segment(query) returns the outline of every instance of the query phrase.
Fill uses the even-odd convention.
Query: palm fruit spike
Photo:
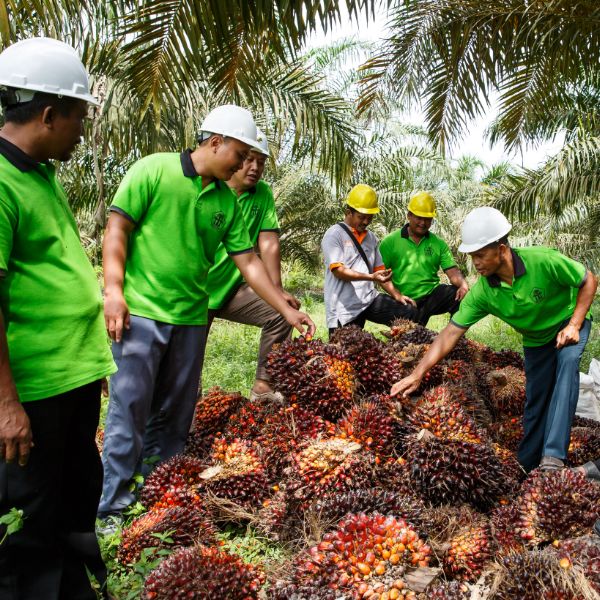
[[[595,460],[600,456],[600,429],[594,429],[587,427],[572,427],[571,434],[568,457],[570,464],[575,465],[581,465],[587,462]]]
[[[469,600],[471,597],[471,590],[465,583],[457,581],[447,582],[434,584],[434,587],[427,588],[426,593],[427,600]]]
[[[521,417],[504,417],[504,418],[491,424],[489,430],[492,437],[499,445],[513,451],[516,451],[523,436],[523,429]]]
[[[398,597],[408,588],[402,577],[407,567],[425,567],[429,565],[431,550],[412,527],[403,520],[379,514],[350,513],[340,522],[335,530],[324,535],[321,542],[297,559],[294,579],[296,583],[318,583],[322,586],[349,592],[355,597],[368,597],[373,594],[387,594],[387,597]]]
[[[576,566],[582,569],[589,582],[596,592],[600,593],[600,544],[595,536],[585,536],[580,538],[565,540],[559,544],[558,549],[559,562],[563,568],[569,568]]]
[[[491,447],[503,466],[506,474],[513,480],[516,482],[520,482],[526,477],[526,473],[518,461],[514,452],[508,449],[503,447],[496,443],[492,443]]]
[[[374,453],[378,462],[381,457],[390,457],[395,449],[394,428],[394,419],[384,401],[375,395],[370,399],[352,407],[342,419],[337,423],[336,432],[337,436],[357,442],[364,448]]]
[[[512,367],[505,367],[505,368],[492,371],[487,375],[487,381],[489,388],[489,394],[490,408],[495,415],[515,416],[519,416],[523,414],[525,402],[525,375],[523,371]]]
[[[557,556],[553,553],[535,550],[523,553],[511,554],[502,559],[491,586],[493,590],[488,597],[491,600],[579,600],[592,597],[590,586],[583,578],[579,577],[570,570],[562,567]]]
[[[416,405],[414,410],[408,417],[411,423],[419,430],[426,429],[437,437],[448,440],[463,441],[474,443],[483,443],[487,437],[485,433],[466,412],[459,403],[454,400],[448,389],[444,386],[438,386],[424,393],[422,398]]]
[[[304,336],[292,340],[288,340],[274,347],[268,358],[267,369],[273,381],[274,387],[285,395],[290,402],[299,404],[328,419],[337,419],[350,404],[354,393],[356,378],[354,370],[342,351],[336,346],[324,344],[321,340],[307,340]]]
[[[425,510],[425,504],[421,499],[408,493],[384,490],[380,488],[375,488],[351,490],[347,492],[329,494],[317,499],[312,508],[324,522],[335,523],[349,513],[367,513],[376,512],[386,515],[392,515],[403,519],[418,529],[421,529],[422,516]]]
[[[124,565],[131,565],[139,560],[142,550],[146,548],[165,548],[172,549],[183,546],[188,546],[198,541],[209,543],[215,543],[215,529],[202,513],[190,507],[173,507],[171,508],[153,510],[134,520],[128,528],[124,529],[117,553],[117,561]],[[168,534],[163,537],[155,534]]]
[[[252,443],[240,440],[235,440],[229,444],[224,438],[217,438],[214,443],[212,455],[213,465],[206,469],[200,474],[201,482],[199,489],[204,492],[209,492],[218,498],[230,500],[248,509],[258,509],[269,491],[268,482],[264,466],[258,455],[258,449]]]
[[[196,489],[197,485],[201,481],[200,474],[207,466],[199,459],[185,455],[177,455],[157,466],[146,479],[140,493],[140,501],[147,509],[158,508],[164,508],[172,506],[187,506],[191,504],[201,505],[201,500]]]
[[[354,370],[361,392],[366,395],[389,392],[390,382],[400,379],[401,371],[397,360],[392,354],[383,352],[385,345],[368,332],[356,326],[349,326],[336,329],[330,338],[330,343],[340,347],[350,362]]]
[[[444,569],[447,576],[457,580],[475,582],[481,574],[484,566],[490,559],[492,555],[492,540],[489,526],[486,521],[470,525],[460,532],[449,541],[449,547],[444,557]]]
[[[262,430],[269,416],[275,412],[276,408],[268,403],[262,402],[252,402],[250,401],[245,403],[235,412],[231,415],[222,430],[222,434],[228,441],[232,441],[237,438],[249,441],[260,441]]]
[[[239,392],[226,392],[218,387],[213,387],[199,399],[196,405],[191,431],[188,437],[185,452],[196,457],[203,458],[210,449],[215,436],[223,428],[229,417],[242,403],[244,399]]]
[[[374,459],[371,454],[363,451],[361,445],[346,439],[335,437],[308,442],[304,448],[292,453],[290,466],[285,469],[285,473],[288,478],[287,489],[293,499],[301,503],[301,508],[307,508],[311,501],[327,492],[340,491],[363,487],[369,487],[374,467]]]
[[[520,520],[514,527],[526,545],[533,546],[545,542],[551,542],[584,534],[589,530],[600,515],[600,486],[588,480],[584,474],[565,469],[545,473],[539,470],[532,471],[522,486],[520,494],[515,500],[519,510]]]
[[[407,319],[398,318],[392,322],[391,326],[388,332],[382,332],[385,336],[391,339],[397,338],[405,333],[409,332],[416,328],[419,325],[415,322]]]
[[[408,436],[406,443],[406,451],[405,458],[411,481],[424,499],[435,505],[449,503],[466,502],[479,509],[486,510],[500,500],[515,484],[507,478],[501,463],[488,445],[460,441],[442,440],[424,430],[417,435]]]
[[[245,563],[239,558],[213,547],[193,546],[180,549],[164,560],[147,577],[142,598],[146,600],[181,600],[193,598],[202,599],[256,600],[265,580],[263,572],[256,567]]]

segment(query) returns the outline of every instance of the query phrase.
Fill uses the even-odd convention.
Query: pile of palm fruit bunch
[[[542,598],[576,600],[600,598],[600,537],[592,534],[593,523],[600,517],[600,486],[574,470],[524,473],[516,460],[525,395],[525,380],[521,355],[511,351],[498,352],[466,339],[424,379],[418,392],[409,398],[393,398],[388,395],[392,383],[409,374],[434,339],[435,333],[411,322],[399,320],[381,338],[352,326],[335,331],[329,342],[302,337],[282,343],[272,351],[267,364],[274,388],[285,397],[281,405],[253,401],[215,387],[199,400],[185,452],[157,466],[141,487],[138,497],[147,511],[124,530],[117,560],[132,569],[144,548],[155,546],[169,554],[147,578],[143,597],[150,599],[201,598],[320,600],[468,599],[537,600]],[[254,534],[282,549],[282,561],[249,564],[223,548],[218,533],[231,524],[251,528]],[[600,422],[576,418],[569,459],[573,465],[600,455]]]

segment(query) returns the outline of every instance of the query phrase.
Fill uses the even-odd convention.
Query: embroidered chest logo
[[[533,288],[530,295],[533,301],[537,304],[538,304],[543,301],[545,297],[545,293],[543,289],[539,288]]]
[[[255,203],[252,207],[251,209],[251,213],[253,217],[256,217],[258,214],[260,209],[259,205]]]
[[[212,226],[216,229],[220,229],[224,226],[225,222],[225,216],[223,212],[219,211],[213,215],[212,222]]]
[[[426,246],[424,250],[424,254],[427,256],[432,256],[433,254],[433,248],[430,246]]]

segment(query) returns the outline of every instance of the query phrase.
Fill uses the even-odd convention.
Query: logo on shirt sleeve
[[[530,295],[533,301],[537,304],[541,303],[544,300],[545,296],[545,291],[542,289],[537,287],[532,289]]]
[[[213,228],[218,229],[222,229],[225,223],[225,214],[220,211],[213,214],[212,223]]]

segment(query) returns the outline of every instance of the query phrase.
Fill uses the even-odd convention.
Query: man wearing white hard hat
[[[438,336],[411,375],[393,385],[391,393],[407,395],[417,389],[425,373],[448,354],[468,328],[489,314],[494,315],[510,325],[523,336],[526,378],[526,401],[523,421],[524,435],[519,448],[518,460],[527,472],[539,466],[544,470],[562,469],[568,451],[571,426],[578,399],[579,365],[591,328],[589,311],[597,286],[597,278],[582,264],[552,249],[541,247],[512,249],[507,240],[512,226],[499,211],[491,207],[481,207],[468,214],[462,226],[462,243],[458,250],[469,254],[480,277],[446,327]]]
[[[113,201],[104,241],[105,319],[118,372],[111,380],[111,396],[107,415],[103,450],[104,484],[98,513],[100,517],[118,516],[135,500],[130,486],[135,472],[148,472],[148,458],[165,460],[183,451],[193,416],[206,341],[208,300],[207,277],[221,243],[251,288],[302,333],[306,326],[312,335],[314,325],[308,316],[289,305],[282,293],[272,282],[263,264],[256,254],[235,195],[225,183],[243,166],[251,148],[258,146],[256,125],[249,111],[236,105],[223,105],[212,110],[202,122],[197,149],[176,153],[159,153],[143,158],[133,165],[120,184]]]
[[[255,380],[250,395],[251,400],[281,401],[281,395],[271,389],[269,374],[266,369],[267,357],[274,344],[283,342],[290,334],[292,328],[278,312],[258,296],[246,282],[222,243],[217,250],[214,264],[207,276],[207,289],[209,296],[208,327],[215,318],[256,326],[262,329]],[[262,177],[269,154],[268,142],[264,132],[257,130],[257,146],[251,149],[241,169],[232,176],[227,183],[236,194],[253,245],[257,250],[273,283],[281,292],[289,304],[297,310],[301,302],[283,290],[281,278],[279,233],[279,225],[272,190]]]
[[[106,576],[94,531],[95,515],[102,483],[102,468],[95,440],[100,410],[101,380],[115,370],[104,325],[101,294],[96,275],[81,245],[77,226],[51,160],[68,161],[81,139],[88,104],[98,104],[90,94],[86,70],[72,47],[51,38],[31,38],[14,44],[0,53],[0,96],[5,123],[0,132],[0,516],[15,508],[23,511],[23,528],[7,536],[6,525],[0,525],[0,599],[12,600],[55,598],[96,599],[86,572],[86,566],[102,581]]]

